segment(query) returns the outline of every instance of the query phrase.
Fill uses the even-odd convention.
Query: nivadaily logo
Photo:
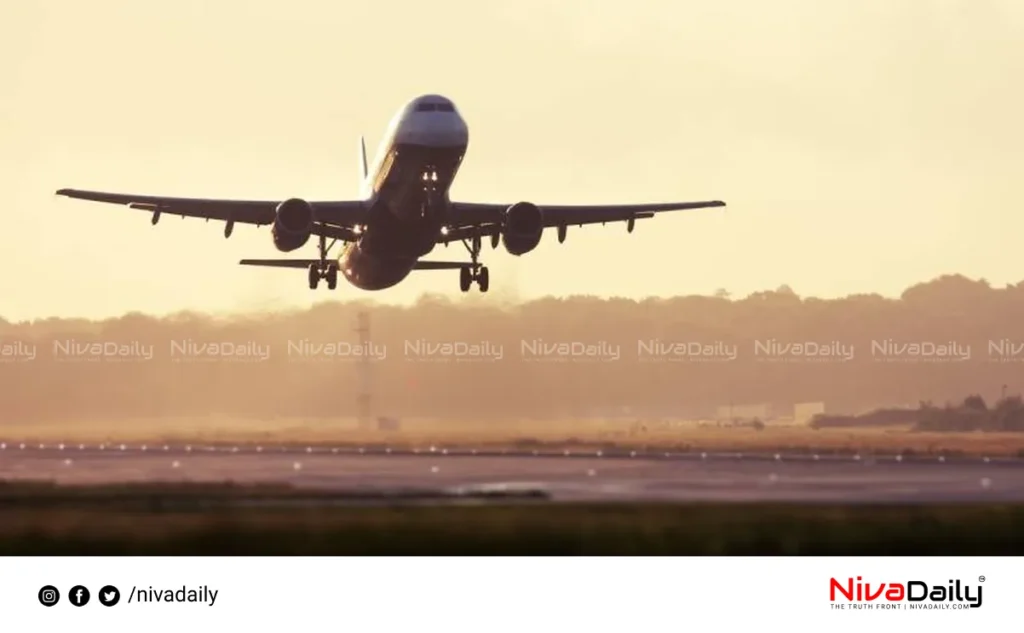
[[[947,585],[932,585],[923,581],[889,582],[874,583],[864,582],[860,575],[855,579],[851,577],[841,581],[835,578],[830,579],[830,600],[833,604],[833,608],[846,608],[844,601],[850,603],[850,607],[856,609],[955,609],[978,608],[982,605],[982,584],[985,580],[984,575],[978,578],[979,584],[971,586],[959,580],[949,580]]]

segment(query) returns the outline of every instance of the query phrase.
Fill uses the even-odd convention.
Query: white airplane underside
[[[312,237],[317,237],[318,257],[314,259],[244,259],[242,265],[307,269],[312,290],[324,279],[330,289],[335,289],[339,271],[350,284],[364,290],[382,290],[402,282],[413,270],[459,270],[461,291],[468,291],[475,281],[482,293],[489,288],[489,272],[478,260],[485,239],[517,256],[532,251],[539,243],[545,228],[556,227],[560,244],[565,241],[568,226],[623,221],[631,233],[635,222],[661,212],[726,206],[720,201],[686,202],[622,205],[538,205],[528,202],[506,203],[468,203],[451,201],[448,194],[468,147],[468,127],[452,101],[439,95],[428,95],[412,100],[394,116],[372,167],[367,162],[365,144],[360,143],[360,175],[363,189],[358,200],[311,202],[296,198],[280,201],[254,201],[151,196],[62,189],[56,195],[85,200],[123,205],[152,213],[152,224],[156,224],[163,213],[223,221],[225,238],[230,236],[236,223],[271,226],[272,241],[279,252],[292,252],[306,245]],[[461,241],[469,252],[469,262],[423,260],[438,244]],[[343,246],[335,258],[329,253],[339,241]]]

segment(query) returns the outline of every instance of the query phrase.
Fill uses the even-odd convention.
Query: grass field
[[[13,555],[1017,555],[1024,554],[1024,506],[885,507],[732,504],[628,505],[562,505],[537,504],[461,506],[318,507],[280,509],[227,508],[211,503],[188,510],[174,509],[159,500],[184,492],[108,490],[79,493],[85,503],[72,503],[75,493],[56,489],[47,494],[22,496],[35,501],[21,504],[6,491],[6,502],[0,505],[0,556]]]
[[[394,446],[462,446],[479,448],[500,446],[563,445],[619,446],[625,448],[647,447],[680,450],[741,451],[834,452],[953,454],[988,456],[1024,456],[1024,433],[951,432],[947,433],[914,432],[902,427],[857,429],[851,428],[814,430],[797,426],[769,426],[765,429],[702,427],[692,424],[673,425],[656,421],[634,422],[592,420],[506,421],[479,422],[450,420],[402,420],[403,430],[388,432],[359,430],[353,420],[320,420],[298,419],[257,420],[210,416],[183,418],[160,418],[21,424],[0,422],[0,440],[51,443],[190,443],[215,442],[373,444],[384,443]]]

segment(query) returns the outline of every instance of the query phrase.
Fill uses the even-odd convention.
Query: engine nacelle
[[[303,199],[292,198],[281,202],[276,209],[276,216],[272,228],[272,234],[274,245],[279,251],[286,252],[293,251],[305,245],[311,236],[314,220],[314,211],[311,205]]]
[[[540,208],[530,203],[520,202],[509,207],[505,213],[502,229],[502,239],[505,249],[510,254],[518,256],[531,251],[536,248],[540,241],[544,227],[543,214]]]

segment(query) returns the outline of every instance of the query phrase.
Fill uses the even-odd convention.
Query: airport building
[[[763,422],[772,418],[773,414],[772,405],[767,403],[759,404],[722,405],[717,408],[717,413],[716,417],[719,422],[731,422],[735,421],[748,422],[757,419]]]
[[[800,425],[806,425],[810,423],[814,416],[825,413],[825,402],[807,402],[805,403],[798,403],[794,405],[793,423]]]

